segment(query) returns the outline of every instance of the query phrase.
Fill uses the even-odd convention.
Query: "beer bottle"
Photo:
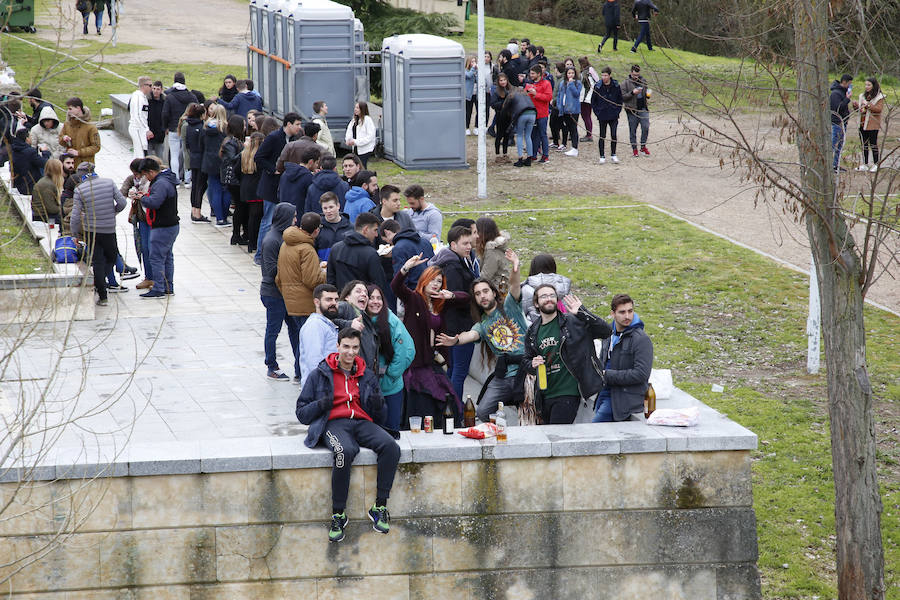
[[[470,394],[466,397],[466,402],[464,408],[464,427],[475,427],[476,411],[475,406],[473,402]]]
[[[652,384],[648,383],[648,387],[645,394],[644,403],[644,410],[645,418],[649,418],[652,413],[656,410],[656,396],[655,391]]]
[[[446,397],[445,407],[443,413],[443,433],[446,435],[452,435],[454,432],[454,418],[451,404],[454,400],[452,395],[447,394]]]

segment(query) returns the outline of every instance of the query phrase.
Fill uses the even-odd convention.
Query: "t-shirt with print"
[[[511,294],[507,294],[503,307],[506,316],[499,310],[495,310],[489,315],[483,315],[481,321],[475,324],[472,329],[478,333],[491,349],[496,356],[502,354],[520,357],[524,354],[524,334],[527,329],[526,318],[519,302],[514,299]],[[507,378],[517,375],[519,359],[508,361],[506,374]]]
[[[547,389],[542,392],[544,398],[554,398],[562,396],[580,396],[580,392],[575,378],[563,364],[559,355],[561,334],[559,314],[550,322],[539,326],[537,333],[537,348],[539,353],[544,359],[547,366],[547,374],[548,384]]]

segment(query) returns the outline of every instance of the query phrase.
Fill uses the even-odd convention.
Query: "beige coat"
[[[870,101],[864,106],[865,99],[864,94],[860,94],[859,98],[860,112],[860,129],[865,130],[876,130],[880,129],[881,121],[881,116],[884,106],[884,95],[880,92]]]
[[[99,132],[96,126],[91,122],[91,113],[89,108],[84,107],[84,118],[68,118],[63,126],[59,136],[59,141],[64,147],[73,148],[78,151],[78,155],[75,159],[76,166],[83,162],[94,162],[94,156],[99,152],[101,145]],[[67,144],[64,140],[65,135],[71,137],[71,142]]]

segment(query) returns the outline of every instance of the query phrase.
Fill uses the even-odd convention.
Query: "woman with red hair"
[[[427,261],[420,253],[408,259],[392,280],[391,287],[398,299],[402,301],[405,309],[403,322],[414,342],[416,352],[414,360],[404,374],[404,383],[407,394],[406,403],[406,416],[433,416],[435,428],[443,427],[443,413],[448,395],[453,399],[451,407],[457,421],[462,412],[462,406],[442,365],[448,361],[449,353],[447,348],[435,346],[435,337],[444,331],[444,309],[453,305],[466,305],[469,301],[469,295],[464,292],[452,292],[446,289],[442,271],[438,266],[430,266],[420,275],[415,291],[409,289],[404,283],[410,270]]]

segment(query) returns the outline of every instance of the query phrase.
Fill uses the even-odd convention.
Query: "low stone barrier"
[[[22,476],[32,481],[4,516],[22,513],[23,517],[0,519],[0,546],[21,557],[57,530],[72,501],[93,508],[75,535],[12,580],[13,598],[230,598],[671,598],[723,600],[759,598],[756,529],[751,486],[750,451],[756,447],[756,435],[679,391],[679,397],[667,406],[693,404],[701,407],[701,425],[687,429],[652,427],[638,419],[622,423],[510,428],[508,444],[423,433],[402,435],[400,465],[389,504],[393,526],[388,536],[374,532],[364,513],[374,500],[376,455],[364,449],[354,463],[348,507],[350,522],[344,542],[329,544],[331,452],[304,448],[301,436],[131,446],[123,449],[61,450],[33,469],[4,471],[0,498],[9,496]]]

